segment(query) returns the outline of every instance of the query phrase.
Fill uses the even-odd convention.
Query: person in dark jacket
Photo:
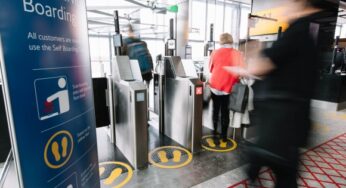
[[[290,26],[278,40],[269,48],[262,50],[258,56],[249,61],[247,69],[235,68],[229,67],[226,69],[232,73],[236,73],[241,76],[259,76],[263,79],[257,83],[257,90],[255,90],[255,117],[254,121],[257,129],[257,139],[254,146],[249,148],[250,167],[247,172],[250,179],[254,181],[257,177],[261,168],[268,165],[274,172],[276,179],[276,187],[285,188],[293,188],[297,187],[297,177],[299,154],[299,148],[306,144],[310,128],[310,100],[312,97],[317,70],[318,58],[318,52],[314,38],[311,29],[311,25],[319,14],[320,10],[317,6],[319,2],[312,0],[289,0],[291,7],[295,10],[289,22]]]
[[[128,36],[123,41],[122,55],[127,55],[131,58],[129,59],[134,59],[138,60],[140,66],[142,77],[145,82],[148,88],[151,80],[152,80],[153,76],[152,77],[153,63],[152,58],[146,43],[136,36],[132,25],[130,23],[127,27],[128,31],[127,30]]]

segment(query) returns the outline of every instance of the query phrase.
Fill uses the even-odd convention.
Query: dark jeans
[[[257,178],[262,167],[268,167],[272,170],[275,175],[276,181],[275,188],[296,188],[298,187],[297,182],[298,164],[298,160],[299,156],[297,148],[285,148],[290,151],[288,156],[285,156],[285,160],[281,161],[277,159],[273,159],[273,157],[271,156],[265,156],[265,154],[252,154],[250,158],[250,164],[249,168],[247,172],[249,178],[253,181]]]
[[[227,132],[229,124],[229,111],[228,107],[229,101],[229,95],[222,95],[218,96],[211,92],[211,96],[213,103],[213,115],[212,119],[213,119],[214,130],[215,134],[217,131],[219,116],[220,108],[221,110],[221,127],[222,125],[221,134],[222,138],[227,138]]]
[[[255,101],[255,108],[256,118],[251,120],[255,125],[257,134],[256,149],[249,148],[250,166],[248,173],[249,178],[254,180],[258,175],[260,168],[266,166],[270,167],[273,171],[276,177],[276,188],[297,188],[297,181],[296,183],[299,155],[299,147],[303,146],[306,144],[310,129],[310,121],[309,116],[310,105],[309,101],[305,102],[301,102],[293,100],[271,100]]]

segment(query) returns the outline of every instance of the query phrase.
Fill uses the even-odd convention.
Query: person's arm
[[[250,61],[247,68],[249,76],[250,75],[259,76],[263,76],[274,70],[276,68],[273,62],[267,57],[259,57]]]
[[[241,77],[250,77],[259,79],[258,77],[266,74],[273,70],[275,67],[274,65],[269,58],[266,58],[260,55],[261,50],[262,50],[260,45],[256,42],[251,42],[247,45],[252,47],[251,48],[247,53],[248,59],[249,59],[247,64],[244,63],[244,59],[242,53],[235,51],[233,55],[233,61],[236,62],[233,66],[224,67],[225,70],[233,74],[235,74]]]
[[[262,79],[259,77],[264,76],[270,72],[275,69],[275,67],[274,63],[272,63],[270,59],[265,57],[257,57],[259,58],[252,59],[252,60],[248,62],[248,66],[246,67],[239,65],[241,66],[232,66],[224,67],[224,69],[230,73],[235,74],[241,77],[248,77],[256,79]]]
[[[285,33],[282,38],[275,42],[271,48],[266,49],[262,50],[259,48],[252,49],[250,53],[251,59],[250,57],[246,70],[238,67],[224,67],[228,72],[237,74],[244,77],[260,77],[266,75],[278,67],[283,66],[286,61],[290,58],[295,55],[297,55],[298,48],[302,46],[298,43],[304,41],[300,38],[304,35],[304,28],[300,27],[301,28],[296,28]]]
[[[51,102],[60,97],[61,93],[61,91],[58,92],[50,96],[46,99],[47,102]]]

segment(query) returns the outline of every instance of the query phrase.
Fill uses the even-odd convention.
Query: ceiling
[[[170,5],[178,4],[182,2],[182,0],[86,0],[87,7],[87,11],[89,30],[92,33],[108,33],[114,31],[114,20],[113,16],[116,9],[120,18],[120,25],[125,25],[131,22],[131,23],[136,22],[135,15],[141,9],[147,9],[157,13],[163,10],[162,14],[166,12],[166,7]],[[145,24],[144,22],[140,24]]]
[[[166,7],[172,5],[183,3],[190,0],[86,0],[87,8],[89,31],[92,34],[107,34],[113,32],[114,28],[114,21],[113,17],[114,13],[114,10],[117,10],[120,18],[120,25],[126,25],[130,22],[132,23],[137,21],[133,18],[139,17],[137,13],[142,9],[152,10],[148,13],[153,14],[158,13],[165,14],[167,11]],[[151,23],[141,23],[141,25],[146,25],[149,27],[157,28],[157,24]],[[250,4],[252,0],[233,0],[236,2]],[[211,2],[214,1],[224,1],[222,0],[207,0]],[[225,0],[230,2],[231,0]],[[200,0],[205,2],[205,0]]]

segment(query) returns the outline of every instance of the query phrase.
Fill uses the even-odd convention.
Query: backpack
[[[125,42],[127,50],[127,55],[128,55],[130,59],[134,59],[138,60],[141,72],[143,74],[147,73],[152,71],[153,67],[153,61],[150,53],[147,47],[147,44],[143,41],[138,40],[140,39],[133,39],[127,38],[129,39],[125,39]]]

